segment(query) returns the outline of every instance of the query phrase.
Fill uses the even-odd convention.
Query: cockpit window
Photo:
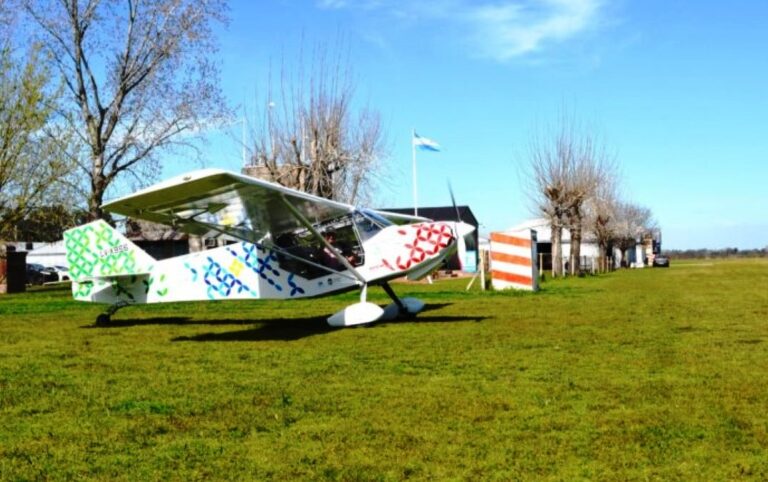
[[[380,228],[384,228],[392,225],[393,224],[390,220],[375,212],[367,209],[364,209],[360,211],[363,215],[371,220],[380,226]]]
[[[275,245],[278,249],[278,260],[281,267],[305,278],[310,279],[329,274],[321,266],[326,267],[333,271],[345,271],[346,267],[327,247],[324,242],[308,229],[304,227],[281,233],[275,237]],[[356,267],[364,264],[364,252],[362,248],[362,242],[358,234],[357,217],[364,218],[358,212],[333,219],[313,226],[314,230],[338,251],[340,255],[344,257],[349,264]]]
[[[368,209],[364,209],[354,213],[354,221],[359,235],[362,242],[366,241],[383,229],[394,224],[388,219],[380,214]]]

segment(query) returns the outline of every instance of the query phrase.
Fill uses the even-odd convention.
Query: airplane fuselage
[[[286,299],[318,296],[407,276],[412,279],[419,279],[436,269],[456,248],[456,238],[449,223],[434,222],[385,227],[361,243],[364,259],[355,269],[359,278],[342,267],[324,269],[320,260],[305,262],[280,249],[242,242],[162,260],[154,260],[102,220],[69,230],[65,236],[70,271],[74,274],[72,288],[75,299],[89,302],[134,304],[202,300],[245,299]]]

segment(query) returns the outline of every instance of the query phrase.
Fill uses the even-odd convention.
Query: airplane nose
[[[457,248],[458,259],[462,270],[464,269],[464,265],[466,258],[467,249],[466,248],[466,237],[474,231],[475,227],[469,224],[459,221],[453,223],[452,229]]]
[[[467,223],[461,222],[457,222],[453,224],[456,237],[464,237],[474,232],[476,228],[472,225]]]

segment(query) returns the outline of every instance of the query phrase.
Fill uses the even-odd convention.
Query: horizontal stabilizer
[[[149,272],[139,272],[141,273],[119,274],[115,275],[95,276],[82,278],[78,280],[79,282],[98,281],[108,281],[115,280],[119,281],[128,280],[132,280],[140,278],[148,277],[152,274]]]

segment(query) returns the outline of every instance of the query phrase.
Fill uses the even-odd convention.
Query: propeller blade
[[[457,237],[457,252],[461,269],[464,270],[464,268],[466,257],[466,241],[464,236],[459,234],[458,225],[463,223],[455,223],[457,227],[456,231]]]
[[[463,238],[470,235],[475,231],[475,227],[473,225],[463,222],[454,223],[456,235]]]
[[[459,209],[455,200],[455,198],[450,181],[448,181],[448,188],[456,215],[456,221],[458,222],[462,222]]]
[[[457,253],[462,271],[464,268],[467,250],[466,245],[466,237],[470,235],[475,231],[475,227],[470,224],[462,222],[453,222],[453,230],[456,237],[457,249]]]
[[[456,202],[453,190],[450,181],[448,181],[448,187],[452,202],[456,215],[456,219],[453,225],[453,230],[456,237],[457,249],[457,254],[459,259],[459,263],[462,271],[464,268],[466,257],[466,236],[470,235],[475,230],[474,226],[463,222],[461,218],[460,211]]]

